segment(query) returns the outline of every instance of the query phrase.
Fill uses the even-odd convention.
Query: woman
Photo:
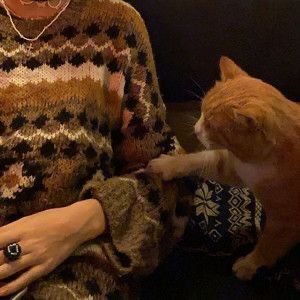
[[[185,205],[189,197],[180,181],[165,184],[157,177],[151,177],[140,171],[150,159],[164,153],[174,153],[180,151],[178,144],[165,123],[165,109],[160,94],[149,39],[142,19],[133,8],[119,0],[42,0],[1,0],[0,28],[0,100],[1,104],[0,119],[1,142],[0,229],[0,279],[0,296],[6,296],[28,287],[25,297],[29,299],[101,299],[118,293],[124,297],[129,296],[128,283],[137,276],[147,274],[153,270],[182,234],[186,219]]]

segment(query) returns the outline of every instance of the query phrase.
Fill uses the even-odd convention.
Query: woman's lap
[[[193,208],[194,210],[183,243],[184,247],[195,248],[200,249],[210,254],[229,254],[238,250],[241,245],[252,243],[255,241],[257,234],[260,229],[262,219],[262,212],[261,205],[247,189],[240,189],[219,185],[218,183],[207,181],[199,181]],[[27,299],[103,299],[107,298],[118,299],[118,292],[123,298],[126,297],[126,287],[120,282],[117,283],[116,278],[110,270],[105,270],[102,264],[97,261],[97,257],[85,256],[75,256],[70,258],[49,275],[31,286],[27,295]]]
[[[184,248],[191,248],[200,250],[210,254],[237,254],[242,249],[244,245],[253,245],[262,226],[264,219],[261,204],[255,198],[248,189],[243,189],[224,186],[214,182],[206,181],[199,181],[194,204],[194,212],[187,230],[182,244]],[[97,261],[97,257],[85,256],[76,256],[70,258],[49,275],[31,286],[26,299],[118,299],[121,294],[123,298],[129,293],[126,285],[117,279],[110,270],[106,270],[101,262]],[[284,273],[286,266],[276,268],[276,275],[271,281],[275,278],[286,280]],[[288,286],[293,279],[289,274]],[[296,265],[292,262],[289,267]]]
[[[119,293],[126,297],[127,292],[126,285],[122,284],[116,277],[102,268],[94,264],[92,259],[89,257],[71,257],[55,270],[52,273],[31,285],[24,299],[38,299],[45,300],[49,299],[62,300],[69,299],[67,300],[98,299],[117,299]]]

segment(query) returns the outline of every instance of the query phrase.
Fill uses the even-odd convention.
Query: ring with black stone
[[[21,246],[17,243],[13,243],[8,245],[3,249],[4,255],[9,261],[14,261],[18,259],[21,255],[22,251]]]

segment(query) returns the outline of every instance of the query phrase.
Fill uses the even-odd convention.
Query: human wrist
[[[91,240],[102,234],[105,230],[105,216],[101,205],[99,201],[95,199],[87,199],[75,203],[66,208],[69,210],[69,216],[74,220],[74,224],[71,226],[71,230],[76,239],[78,244],[81,244],[89,240]]]

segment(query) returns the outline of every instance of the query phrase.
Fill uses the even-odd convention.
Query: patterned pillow
[[[193,206],[193,212],[189,223],[181,246],[194,251],[196,250],[203,251],[212,255],[229,255],[234,254],[238,255],[245,254],[244,250],[250,251],[250,247],[256,242],[258,234],[262,229],[265,219],[261,204],[247,188],[230,187],[216,182],[203,180],[198,180]],[[300,246],[297,246],[281,261],[270,272],[265,270],[260,270],[256,276],[260,280],[271,283],[282,284],[285,286],[292,285],[300,290]]]
[[[203,180],[198,182],[198,186],[195,193],[192,216],[186,232],[185,240],[190,246],[198,248],[199,247],[213,254],[231,254],[241,246],[251,244],[255,242],[257,237],[257,233],[261,230],[261,226],[263,218],[262,207],[260,203],[247,188],[239,188],[226,186],[212,181],[207,181]]]

